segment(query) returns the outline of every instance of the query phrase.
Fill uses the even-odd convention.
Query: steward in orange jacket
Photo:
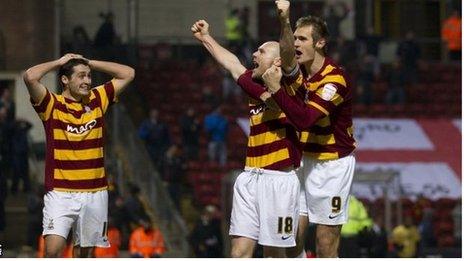
[[[161,257],[166,251],[166,249],[163,235],[159,229],[153,227],[150,220],[146,219],[141,221],[141,226],[135,229],[131,234],[129,241],[129,249],[131,257],[142,257],[146,258],[155,257]]]
[[[114,258],[119,257],[119,251],[121,244],[121,233],[116,227],[112,226],[108,228],[108,240],[110,244],[110,248],[95,247],[95,257],[100,258]]]
[[[461,60],[461,53],[462,45],[461,41],[462,35],[462,29],[461,18],[459,15],[457,10],[455,10],[450,17],[444,20],[441,31],[442,40],[446,42],[450,57],[453,60]]]

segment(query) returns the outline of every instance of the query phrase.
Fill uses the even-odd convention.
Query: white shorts
[[[264,246],[285,247],[291,247],[295,246],[295,239],[298,223],[298,201],[300,190],[300,183],[294,171],[283,172],[270,170],[245,168],[245,171],[238,176],[234,184],[233,201],[231,216],[231,221],[229,235],[246,237],[258,241],[258,243]]]
[[[106,190],[94,192],[71,192],[51,191],[47,192],[44,196],[43,223],[43,235],[50,235],[48,234],[58,235],[67,238],[71,227],[73,230],[73,235],[74,245],[84,247],[110,247],[109,243],[107,239],[107,230],[108,194]]]
[[[330,225],[338,225],[346,223],[348,219],[349,198],[355,167],[355,157],[351,154],[343,158],[332,160],[317,160],[304,156],[303,159],[303,165],[305,177],[304,181],[307,211],[308,218],[311,223]]]

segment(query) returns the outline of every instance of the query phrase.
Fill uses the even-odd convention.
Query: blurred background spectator
[[[223,107],[220,105],[210,113],[205,116],[204,124],[204,128],[208,135],[209,140],[208,143],[208,156],[210,161],[214,161],[219,162],[221,166],[225,165],[227,161],[227,148],[226,141],[228,130],[228,122],[222,113]]]
[[[140,226],[133,231],[130,237],[129,244],[129,250],[132,258],[160,258],[166,251],[165,243],[164,238],[161,232],[157,227],[153,225],[149,217],[144,217],[140,222]]]
[[[413,218],[409,215],[404,216],[404,224],[401,224],[394,228],[392,232],[392,240],[394,247],[394,253],[395,251],[394,257],[409,258],[413,258],[418,256],[418,245],[421,239],[420,234],[417,227],[413,223]]]
[[[223,245],[222,234],[220,226],[220,221],[215,217],[217,209],[212,205],[207,205],[203,210],[200,218],[193,229],[189,237],[190,244],[192,245],[194,253],[196,258],[206,258],[215,257],[219,258],[223,257]]]
[[[148,151],[155,165],[159,169],[161,169],[162,165],[163,158],[167,150],[171,143],[169,131],[169,127],[163,122],[159,118],[159,111],[156,109],[151,109],[149,113],[149,118],[143,122],[140,126],[139,130],[139,134],[140,138],[144,140]]]
[[[444,42],[448,52],[448,58],[452,61],[461,61],[462,56],[461,52],[462,46],[462,28],[460,12],[459,10],[453,10],[451,14],[448,18],[443,21],[441,32],[441,37]]]

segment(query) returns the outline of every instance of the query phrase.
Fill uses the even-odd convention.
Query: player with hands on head
[[[229,71],[238,85],[249,95],[249,112],[250,132],[248,142],[245,169],[237,178],[234,185],[233,200],[229,234],[232,238],[231,257],[252,257],[256,243],[264,245],[264,257],[285,257],[284,248],[295,246],[296,220],[298,216],[298,202],[300,187],[300,183],[294,169],[298,167],[301,159],[301,152],[298,146],[298,138],[294,127],[289,124],[284,113],[277,107],[272,109],[272,99],[262,79],[264,73],[274,63],[279,63],[279,43],[271,41],[263,43],[253,54],[254,69],[247,70],[235,55],[217,43],[209,33],[209,24],[202,19],[193,24],[191,31],[219,64]]]
[[[46,136],[45,189],[43,219],[43,234],[45,238],[45,257],[59,257],[66,244],[66,239],[72,228],[74,243],[74,257],[94,257],[94,246],[105,247],[109,246],[107,238],[108,186],[104,166],[104,152],[103,148],[104,134],[104,115],[110,105],[117,101],[118,96],[134,78],[135,72],[131,67],[115,63],[87,59],[78,54],[67,54],[59,59],[33,66],[24,73],[23,78],[31,98],[31,103],[44,125]],[[48,90],[41,82],[44,75],[59,68],[58,78],[63,89],[62,94],[56,94]],[[105,84],[92,88],[91,70],[97,70],[111,75],[113,79]]]

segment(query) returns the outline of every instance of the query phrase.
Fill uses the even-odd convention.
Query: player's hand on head
[[[202,37],[209,34],[209,24],[204,20],[198,20],[192,25],[191,30],[195,37],[200,40],[202,39]]]
[[[289,19],[289,13],[290,5],[290,1],[286,0],[276,0],[275,2],[279,17],[282,21]]]
[[[59,60],[60,65],[63,65],[69,61],[69,60],[74,59],[83,59],[88,60],[86,59],[81,55],[79,54],[70,53],[66,53],[68,54],[63,55]]]

